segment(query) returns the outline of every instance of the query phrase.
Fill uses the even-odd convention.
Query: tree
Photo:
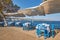
[[[7,26],[7,23],[4,15],[3,12],[4,7],[7,7],[5,6],[9,4],[11,0],[0,0],[0,14],[3,18],[5,23],[5,26]]]

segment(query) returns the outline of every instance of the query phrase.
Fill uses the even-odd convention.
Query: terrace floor
[[[43,36],[39,38],[36,37],[35,30],[27,31],[23,31],[22,28],[18,27],[0,27],[0,40],[44,40],[44,37]],[[51,38],[47,38],[47,40],[60,40],[60,30],[57,31],[56,29],[56,32],[59,32],[54,38],[50,37]]]

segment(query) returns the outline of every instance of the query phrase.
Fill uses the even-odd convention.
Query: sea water
[[[46,23],[52,25],[50,24],[54,24],[56,29],[60,29],[60,21],[30,21],[22,20],[22,22],[21,20],[22,24],[26,22],[31,22],[32,26],[32,27],[36,27],[37,24]],[[51,27],[51,26],[50,25],[50,27]]]

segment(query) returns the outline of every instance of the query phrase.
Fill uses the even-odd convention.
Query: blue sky
[[[28,8],[29,7],[33,7],[38,5],[43,2],[41,1],[43,0],[13,0],[13,3],[16,4],[22,8],[20,9]]]
[[[13,0],[13,3],[16,4],[22,8],[20,9],[24,9],[29,7],[33,7],[38,5],[43,1],[41,0]],[[34,16],[34,18],[46,19],[50,20],[48,19],[53,20],[60,21],[60,13],[55,13],[57,14],[52,14],[44,16]]]

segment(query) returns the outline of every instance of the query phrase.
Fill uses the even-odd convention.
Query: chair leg
[[[54,31],[52,31],[52,36],[54,39]]]

